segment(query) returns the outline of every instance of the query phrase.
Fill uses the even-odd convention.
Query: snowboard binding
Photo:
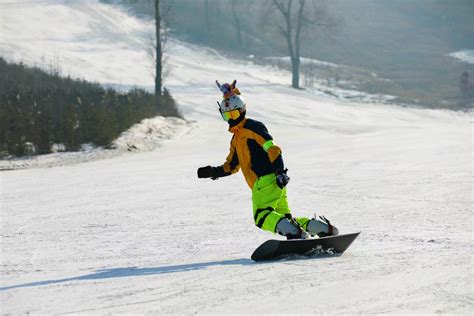
[[[337,228],[331,224],[331,222],[324,216],[317,216],[315,213],[314,215],[314,219],[312,219],[313,221],[322,223],[327,226],[327,233],[323,231],[317,233],[318,237],[321,237],[334,236],[339,234],[339,232]]]
[[[296,235],[287,235],[287,240],[296,239],[308,239],[310,236],[310,234],[303,229],[296,220],[292,217],[291,217],[290,221],[297,227],[298,231]]]
[[[310,234],[304,230],[294,218],[289,214],[285,214],[285,217],[281,219],[279,223],[277,225],[276,231],[281,235],[286,236],[287,240],[300,239],[308,239],[310,236]]]

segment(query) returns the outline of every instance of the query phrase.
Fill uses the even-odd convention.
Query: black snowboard
[[[276,259],[286,255],[294,255],[311,256],[318,253],[325,253],[342,254],[347,249],[360,233],[361,232],[356,233],[333,236],[312,239],[300,240],[302,239],[294,240],[268,240],[258,247],[252,254],[251,259],[255,261],[260,261]]]

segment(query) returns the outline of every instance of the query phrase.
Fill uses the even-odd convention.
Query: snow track
[[[226,59],[213,51],[176,41],[169,53],[173,71],[166,84],[177,99],[187,119],[195,121],[193,127],[152,151],[135,153],[74,165],[0,172],[1,254],[0,309],[6,314],[204,313],[431,313],[473,314],[473,178],[472,114],[412,109],[382,105],[344,102],[288,88],[289,74],[274,69]],[[196,179],[196,167],[223,163],[231,137],[217,111],[218,92],[213,80],[230,81],[235,78],[247,102],[249,116],[264,121],[283,152],[291,180],[288,188],[290,205],[295,215],[325,214],[344,232],[363,232],[343,256],[255,264],[248,258],[260,243],[275,236],[257,229],[253,224],[250,193],[241,175],[210,181]],[[125,37],[137,37],[124,31],[128,24],[141,23],[133,18],[123,19],[123,11],[91,1],[41,1],[40,7],[1,1],[2,17],[19,11],[53,25],[74,13],[81,17],[74,25],[61,23],[65,34],[76,34],[64,41],[75,47],[89,25],[102,21],[123,27],[107,29],[104,36],[111,37],[111,29]],[[10,30],[21,30],[8,18],[8,27],[2,22],[2,53],[16,57],[14,48],[26,41],[34,47],[34,37],[18,31],[12,46]],[[104,82],[113,81],[130,69],[126,52],[121,51],[116,68]],[[97,45],[91,64],[99,63],[108,51]],[[35,63],[39,57],[25,48],[19,58]],[[71,72],[77,76],[95,72],[87,67],[76,71],[71,63]],[[101,17],[83,13],[85,9],[100,12]],[[146,67],[143,59],[132,72]],[[138,48],[131,48],[132,55],[140,53]],[[120,45],[118,40],[106,45]]]

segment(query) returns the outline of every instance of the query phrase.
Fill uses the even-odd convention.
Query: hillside
[[[394,0],[364,0],[350,1],[338,0],[328,1],[306,1],[305,10],[308,14],[303,27],[301,45],[301,57],[350,66],[350,69],[318,69],[314,72],[318,78],[324,81],[334,82],[342,88],[352,86],[359,91],[396,96],[393,101],[399,104],[414,104],[428,108],[468,109],[474,106],[472,102],[466,102],[460,98],[459,79],[464,70],[474,73],[474,66],[459,62],[449,56],[450,52],[473,48],[474,26],[472,15],[474,4],[469,0],[446,1],[440,0],[420,0],[416,1]],[[279,32],[277,25],[284,25],[278,10],[267,1],[223,0],[218,1],[198,0],[174,0],[168,7],[165,20],[173,35],[183,40],[225,51],[229,56],[249,57],[263,63],[265,57],[280,57],[289,56],[286,41]],[[154,11],[149,2],[140,2],[125,0],[102,0],[106,2],[121,3],[127,7],[132,7],[139,15],[151,16]],[[302,81],[302,87],[311,88],[311,84]],[[297,3],[293,2],[293,12],[297,11]],[[302,71],[307,67],[303,64]]]

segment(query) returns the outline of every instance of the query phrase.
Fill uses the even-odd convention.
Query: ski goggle
[[[239,118],[241,114],[240,110],[238,109],[234,109],[234,110],[223,112],[220,110],[222,117],[225,121],[229,121],[230,119],[235,120]]]

